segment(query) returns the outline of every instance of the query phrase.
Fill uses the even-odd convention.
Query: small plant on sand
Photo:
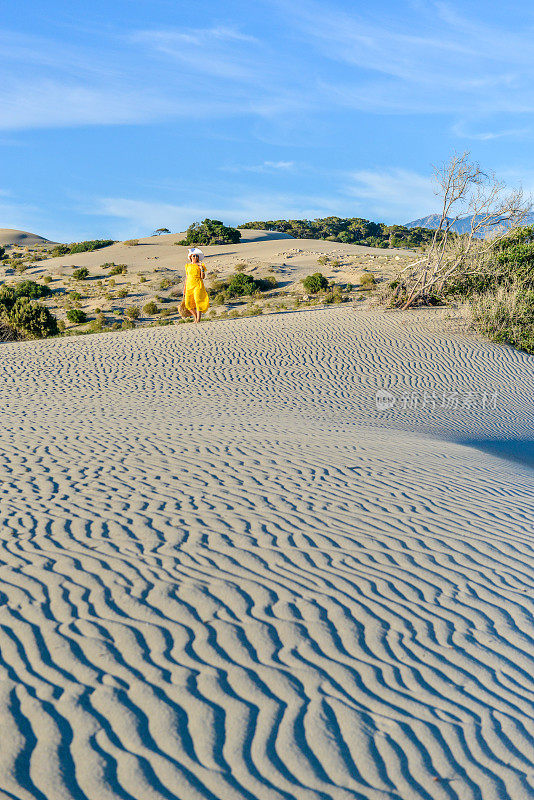
[[[129,296],[127,295],[129,294],[127,289],[119,289],[116,293],[116,297],[120,299],[123,299]]]
[[[71,291],[68,296],[70,300],[74,301],[78,301],[81,300],[82,296],[80,292],[76,291]]]
[[[45,275],[42,279],[44,284],[48,285],[49,284],[52,282],[52,277],[48,275]]]
[[[327,256],[323,255],[317,259],[317,263],[322,266],[326,266],[329,260]]]
[[[372,289],[376,284],[376,279],[372,273],[363,273],[360,278],[360,285],[362,289],[367,290]]]
[[[136,306],[132,306],[127,308],[126,307],[125,313],[128,318],[128,319],[133,320],[138,319],[140,315],[140,311],[138,307]]]
[[[121,323],[121,327],[123,330],[127,330],[132,329],[135,327],[135,322],[131,319],[126,319]]]
[[[239,272],[243,272],[246,269],[247,265],[245,262],[240,262],[235,265],[235,271],[239,273]]]
[[[302,281],[304,288],[308,293],[315,294],[328,288],[328,281],[326,277],[318,272],[313,274],[306,276]]]
[[[148,281],[148,279],[144,276],[140,276],[139,278],[139,282],[142,283],[144,283]]]
[[[158,313],[158,307],[155,301],[149,301],[143,306],[143,310],[145,314],[150,316]]]
[[[123,242],[123,244],[130,247],[139,245],[139,240],[137,239],[130,239],[132,240],[127,240]]]
[[[87,314],[83,310],[74,308],[68,310],[66,314],[68,320],[73,323],[78,324],[83,323],[87,321]]]
[[[114,265],[110,270],[109,275],[112,276],[122,274],[126,274],[128,270],[127,269],[127,265],[123,264],[117,264],[119,265]]]
[[[162,279],[159,285],[160,290],[165,290],[170,289],[173,284],[172,280],[168,278],[163,278],[165,279]]]
[[[89,270],[85,267],[82,267],[75,269],[73,273],[73,278],[77,280],[84,280],[88,277],[89,273]]]

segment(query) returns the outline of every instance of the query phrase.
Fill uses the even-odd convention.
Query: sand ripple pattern
[[[527,800],[534,797],[534,470],[483,452],[489,441],[532,442],[534,359],[511,350],[432,330],[432,316],[367,314],[335,309],[192,327],[140,331],[2,347],[0,444],[2,532],[0,543],[0,797],[21,800],[171,800],[328,800]],[[376,412],[373,393],[380,387],[443,389],[454,383],[458,389],[499,389],[499,409]]]

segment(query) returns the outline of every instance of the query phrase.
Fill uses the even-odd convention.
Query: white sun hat
[[[203,253],[199,248],[195,247],[191,248],[189,248],[188,253],[189,256],[195,255],[199,256],[200,260],[204,259],[204,255]]]

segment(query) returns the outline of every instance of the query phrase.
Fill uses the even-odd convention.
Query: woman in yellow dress
[[[202,252],[196,248],[190,250],[188,255],[189,261],[186,265],[186,279],[184,287],[184,303],[186,308],[192,313],[195,323],[200,322],[201,314],[206,312],[209,307],[209,298],[204,285],[203,280],[205,276],[205,266],[203,261],[201,261]]]

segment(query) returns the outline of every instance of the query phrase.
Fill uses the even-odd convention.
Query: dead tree
[[[403,309],[428,302],[430,296],[443,290],[449,280],[470,275],[480,269],[480,265],[485,262],[499,240],[523,223],[532,205],[531,200],[525,198],[522,189],[507,192],[505,184],[492,173],[484,172],[478,163],[471,161],[469,152],[452,155],[450,160],[434,170],[434,177],[437,185],[436,192],[441,199],[440,220],[425,257],[412,265],[412,269],[402,279],[403,291],[392,301]],[[460,235],[454,233],[455,222],[466,217],[470,219],[469,231]]]

